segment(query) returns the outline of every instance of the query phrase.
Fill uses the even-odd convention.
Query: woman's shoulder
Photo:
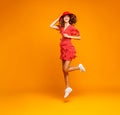
[[[76,27],[74,25],[70,25],[70,29],[76,29]]]
[[[70,25],[70,29],[72,30],[76,30],[77,29],[74,25]]]
[[[70,28],[71,35],[80,35],[80,33],[78,29],[73,25],[71,25]]]

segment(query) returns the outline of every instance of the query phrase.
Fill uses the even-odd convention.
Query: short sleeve
[[[74,36],[79,36],[80,34],[81,33],[77,30],[79,29],[76,29],[75,27],[71,29],[71,35]]]

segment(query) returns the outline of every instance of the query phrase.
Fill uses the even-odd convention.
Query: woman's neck
[[[66,27],[70,25],[69,22],[66,22],[64,25],[64,27]]]

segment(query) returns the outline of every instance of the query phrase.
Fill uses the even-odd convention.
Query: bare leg
[[[69,78],[68,72],[70,72],[70,71],[74,71],[74,70],[80,70],[80,67],[79,66],[70,66],[71,60],[70,61],[62,60],[62,69],[63,69],[63,73],[64,73],[64,80],[65,80],[66,89],[65,89],[65,95],[64,96],[65,99],[71,93],[72,89],[69,85],[68,77]],[[83,68],[83,67],[82,68]],[[83,70],[83,69],[82,69]]]
[[[68,71],[66,71],[69,66],[71,62],[72,61],[62,61],[62,67],[64,75],[65,83],[66,87],[65,91],[64,98],[68,97],[69,95],[72,91],[72,89],[69,85],[69,80],[68,82],[69,76],[68,75]]]
[[[67,61],[69,60],[62,60],[62,67],[64,75],[65,83],[66,87],[69,87],[68,77],[69,78],[68,76],[70,75],[68,73],[72,71],[78,70],[85,71],[85,69],[82,64],[80,68],[80,66],[70,66],[70,64],[72,60]]]
[[[77,70],[80,70],[79,66],[70,66],[71,61],[65,61],[64,64],[64,68],[63,66],[64,72],[69,72]]]
[[[64,76],[65,84],[66,87],[69,87],[69,83],[68,79],[69,77],[68,72],[65,72],[64,69],[65,60],[62,60],[62,68]]]

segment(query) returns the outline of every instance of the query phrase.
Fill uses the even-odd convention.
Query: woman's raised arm
[[[58,31],[59,27],[55,25],[59,20],[59,18],[57,18],[57,19],[53,21],[50,25],[51,28],[56,29],[57,29]]]

